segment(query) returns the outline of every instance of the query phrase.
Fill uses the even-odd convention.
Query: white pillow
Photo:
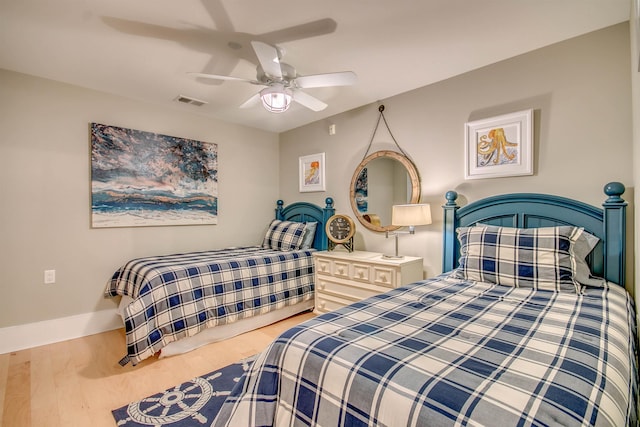
[[[308,249],[312,248],[313,243],[318,222],[307,222],[306,225],[302,243],[301,249]]]

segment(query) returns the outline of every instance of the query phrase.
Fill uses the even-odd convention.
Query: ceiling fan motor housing
[[[257,65],[257,81],[267,84],[275,82],[283,83],[287,87],[291,85],[293,80],[298,76],[294,67],[288,64],[284,63],[280,63],[282,78],[280,79],[265,73],[261,65]]]

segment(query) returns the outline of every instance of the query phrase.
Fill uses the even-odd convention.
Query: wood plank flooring
[[[276,336],[293,326],[313,317],[314,313],[306,312],[269,326],[243,334],[225,341],[211,344],[186,354],[160,359],[150,358],[135,366],[121,367],[118,362],[125,352],[125,342],[124,329],[116,330],[72,340],[0,355],[0,427],[89,427],[116,426],[111,411],[129,403],[161,391],[190,379],[207,373],[262,351]]]

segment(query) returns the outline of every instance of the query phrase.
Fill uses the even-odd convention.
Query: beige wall
[[[263,223],[272,217],[274,200],[281,197],[287,202],[305,200],[322,204],[327,196],[333,197],[338,212],[351,214],[348,196],[352,173],[363,157],[378,115],[376,103],[278,135],[213,120],[179,109],[169,110],[89,90],[0,70],[0,272],[0,328],[113,308],[113,303],[101,297],[106,280],[121,263],[135,256],[255,243],[264,231]],[[419,228],[415,236],[400,236],[400,253],[424,257],[425,275],[438,274],[441,269],[441,207],[444,191],[456,189],[464,202],[503,192],[546,192],[569,196],[599,206],[604,199],[601,189],[606,182],[617,179],[628,187],[626,198],[633,201],[633,164],[640,164],[638,150],[632,151],[631,79],[638,102],[638,74],[630,75],[628,24],[622,24],[501,62],[457,77],[382,101],[386,107],[385,115],[398,142],[413,159],[421,175],[423,200],[433,204],[434,225]],[[88,124],[92,121],[218,143],[220,159],[220,206],[218,226],[151,227],[112,229],[90,229],[89,147]],[[535,172],[534,176],[464,181],[464,122],[527,108],[535,109]],[[327,161],[327,192],[298,193],[298,156],[325,152]],[[356,248],[391,253],[394,242],[358,226]],[[376,135],[372,150],[394,148],[390,138],[382,126]],[[43,285],[43,270],[57,269],[57,284]],[[638,141],[639,108],[635,105],[635,141]],[[328,136],[328,124],[336,124],[336,136]],[[428,58],[412,66],[428,66],[433,60]]]
[[[77,87],[0,70],[0,245],[2,252],[0,259],[0,328],[112,308],[114,303],[101,297],[104,287],[116,268],[131,257],[257,243],[273,214],[278,194],[278,135],[214,120],[186,112],[181,108],[169,110]],[[90,229],[90,175],[89,122],[96,122],[217,143],[219,155],[219,225],[197,226]],[[56,269],[57,284],[43,285],[44,269]]]
[[[607,182],[620,181],[628,187],[626,198],[633,201],[632,136],[629,50],[629,25],[624,23],[494,64],[426,87],[384,100],[385,116],[398,143],[411,156],[419,171],[422,183],[422,200],[432,204],[434,224],[419,228],[415,236],[400,235],[400,253],[424,257],[425,273],[430,276],[441,272],[442,214],[440,207],[444,202],[444,192],[453,189],[460,193],[462,203],[505,192],[542,192],[572,197],[599,207],[605,198],[602,189]],[[348,198],[351,175],[363,157],[378,116],[377,104],[366,106],[280,135],[280,191],[283,198],[320,202],[327,196],[334,197],[337,212],[352,214]],[[464,122],[530,108],[534,109],[535,159],[533,176],[464,181]],[[326,152],[327,191],[323,193],[297,193],[297,156]],[[393,240],[359,226],[356,238],[356,249],[383,252],[393,252]],[[378,130],[372,150],[393,149],[392,141],[382,124]],[[427,66],[438,58],[418,58],[415,63],[406,66]],[[328,136],[328,124],[336,124],[336,135]]]

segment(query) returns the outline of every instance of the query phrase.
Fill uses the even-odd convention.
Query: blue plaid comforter
[[[265,313],[313,298],[313,269],[312,250],[288,251],[276,251],[255,246],[163,256],[141,258],[130,261],[115,272],[105,291],[105,296],[128,295],[135,300],[125,308],[125,323],[128,358],[134,365],[157,352],[167,344],[186,336],[191,336],[204,329]]]
[[[632,302],[625,291],[617,285],[589,289],[582,295],[514,288],[441,276],[389,292],[315,318],[284,333],[264,351],[224,404],[213,426],[452,426],[456,425],[511,426],[635,426],[637,381],[634,338],[635,324]]]

